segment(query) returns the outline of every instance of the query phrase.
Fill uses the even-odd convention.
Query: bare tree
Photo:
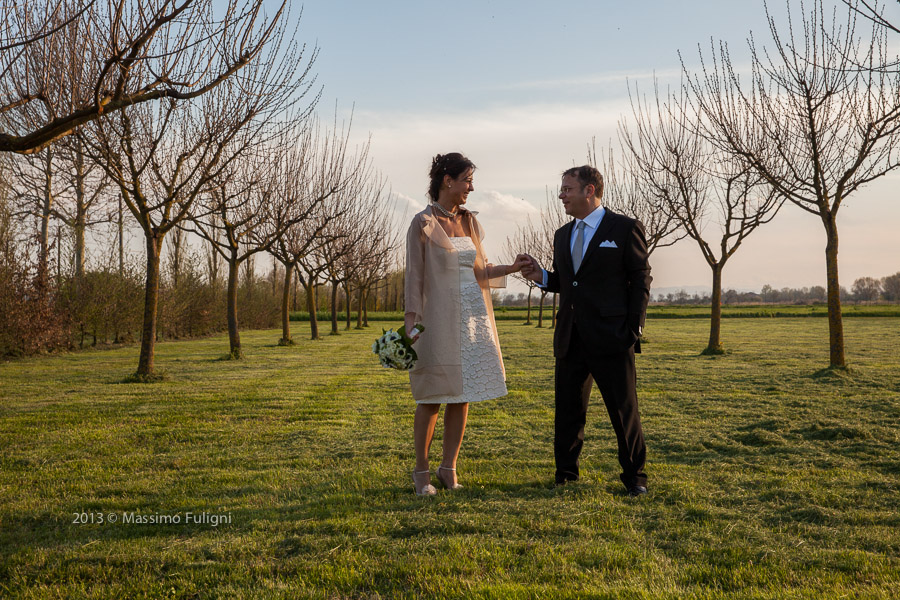
[[[626,152],[623,160],[616,161],[612,147],[598,155],[595,138],[588,148],[588,162],[604,175],[603,205],[617,212],[639,220],[644,226],[649,255],[658,247],[671,246],[686,236],[685,232],[681,230],[679,223],[666,208],[665,199],[658,196],[655,189],[642,175],[640,166],[633,163],[631,152]]]
[[[337,323],[338,293],[346,278],[352,276],[352,271],[348,271],[346,262],[363,236],[369,235],[367,216],[370,209],[359,189],[349,189],[338,200],[343,209],[339,217],[331,221],[323,231],[330,241],[319,246],[315,252],[316,262],[322,269],[321,273],[331,285],[331,330],[330,335],[339,335]]]
[[[769,27],[772,37],[772,50],[759,49],[751,36],[750,42],[752,71],[749,84],[744,84],[734,69],[726,44],[713,47],[700,75],[688,75],[689,84],[703,112],[709,140],[754,169],[779,194],[820,219],[826,234],[826,266],[831,368],[846,366],[838,268],[838,212],[844,200],[868,183],[900,166],[900,70],[854,69],[858,63],[884,64],[888,47],[883,28],[875,28],[871,35],[857,33],[852,13],[844,23],[827,15],[822,0],[814,0],[809,11],[803,13],[798,25],[791,17],[784,33],[769,13]]]
[[[22,157],[15,157],[10,161],[16,209],[14,214],[18,217],[33,217],[37,223],[38,254],[37,259],[37,289],[42,293],[46,292],[49,274],[50,249],[52,244],[51,229],[58,198],[66,193],[66,184],[61,172],[55,149],[48,148],[33,155]]]
[[[545,254],[543,247],[541,232],[534,224],[529,216],[524,223],[519,224],[512,237],[507,237],[504,249],[507,262],[512,263],[518,254],[525,253],[537,258]],[[524,276],[520,272],[511,275],[527,286],[528,290],[527,297],[527,308],[525,325],[531,325],[532,294],[535,288],[540,289],[536,282]],[[548,262],[542,262],[542,264],[551,264],[552,260]]]
[[[624,120],[619,123],[620,138],[629,152],[632,171],[661,203],[659,209],[665,211],[698,246],[712,273],[711,315],[709,340],[704,354],[722,354],[721,327],[722,276],[725,265],[749,235],[758,227],[774,218],[783,202],[771,186],[747,164],[710,143],[697,133],[702,115],[697,115],[683,89],[680,96],[670,93],[662,98],[657,84],[650,103],[631,96],[635,124],[633,134]]]
[[[329,170],[320,181],[312,170],[318,166],[314,154],[316,138],[312,127],[300,120],[294,128],[286,129],[275,145],[279,150],[274,151],[271,143],[265,150],[265,155],[245,156],[236,164],[238,168],[220,175],[214,188],[198,206],[190,228],[213,246],[221,255],[229,267],[227,294],[227,313],[231,358],[240,358],[242,354],[238,328],[237,301],[238,273],[240,266],[246,263],[257,253],[272,250],[292,227],[322,214],[319,206],[331,197],[342,185],[342,164],[328,164]],[[216,220],[207,219],[207,215],[216,215]],[[287,291],[291,282],[288,278],[285,283]],[[285,268],[288,276],[293,269]],[[342,152],[335,159],[343,159]]]
[[[553,264],[554,252],[553,244],[556,231],[572,218],[565,214],[562,203],[558,198],[558,191],[551,192],[548,187],[545,191],[546,202],[540,213],[539,222],[534,229],[534,245],[533,249],[536,254],[531,254],[541,265],[549,265]],[[540,294],[537,327],[543,327],[543,315],[545,299],[549,292],[544,287],[539,287]],[[556,320],[556,307],[558,296],[555,292],[552,296],[551,328],[555,328]]]
[[[71,189],[71,197],[58,204],[53,214],[73,230],[74,238],[74,246],[75,276],[76,284],[84,278],[86,258],[85,234],[89,227],[108,222],[110,218],[108,208],[109,190],[111,183],[103,170],[85,156],[83,140],[76,136],[70,136],[59,145],[64,162],[66,178]]]
[[[294,273],[298,271],[302,261],[321,251],[322,246],[334,241],[324,230],[345,211],[345,207],[338,199],[353,191],[372,176],[369,157],[369,141],[357,148],[353,154],[347,153],[351,123],[338,128],[336,124],[331,130],[322,130],[317,122],[307,128],[284,158],[286,166],[278,171],[278,189],[292,203],[300,207],[299,218],[292,221],[276,242],[268,250],[284,267],[284,284],[281,310],[282,322],[282,337],[278,344],[292,345],[289,316],[289,297]],[[309,285],[301,273],[300,278],[310,301],[314,295],[314,284]],[[310,313],[313,340],[318,338],[314,307]],[[318,266],[319,262],[307,260],[304,264]],[[318,273],[310,279],[317,280]]]
[[[873,2],[869,0],[840,0],[854,12],[873,22],[877,26],[886,28],[896,33],[900,33],[900,27],[893,21],[884,16],[883,10],[877,1]],[[897,65],[896,61],[894,61],[893,65]],[[900,0],[896,2],[900,5]]]
[[[346,330],[351,328],[351,288],[355,288],[357,300],[357,329],[362,329],[364,306],[368,291],[375,283],[386,276],[388,267],[399,246],[399,226],[391,220],[397,203],[388,201],[393,196],[391,192],[384,194],[384,182],[374,178],[361,195],[363,204],[369,206],[369,212],[364,222],[365,226],[363,235],[359,237],[351,252],[346,255],[342,261],[344,293],[347,299]]]
[[[275,34],[287,5],[283,3],[272,20],[262,18],[263,0],[228,0],[220,4],[211,0],[155,0],[125,1],[70,0],[53,2],[0,2],[0,114],[3,118],[0,133],[0,152],[32,153],[73,132],[77,127],[129,106],[160,99],[183,100],[197,98],[215,88],[256,59],[270,37]]]
[[[239,156],[261,151],[278,132],[279,115],[294,102],[299,102],[309,88],[306,83],[315,54],[304,64],[291,43],[282,49],[285,31],[265,26],[261,32],[233,30],[228,33],[239,37],[232,43],[265,47],[265,52],[244,68],[242,76],[227,80],[191,103],[177,103],[170,100],[140,104],[94,123],[94,135],[85,138],[98,140],[93,149],[95,157],[119,188],[125,202],[144,232],[147,257],[147,276],[141,351],[136,377],[141,380],[152,380],[159,289],[160,255],[165,235],[186,219],[195,201],[215,188]]]

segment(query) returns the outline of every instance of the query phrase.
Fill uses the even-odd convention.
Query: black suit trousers
[[[576,325],[573,329],[569,349],[564,358],[557,358],[555,380],[555,425],[554,448],[556,467],[556,481],[577,480],[579,476],[579,458],[583,445],[588,405],[593,382],[597,383],[617,438],[619,463],[622,469],[621,478],[626,487],[637,485],[647,486],[647,477],[643,471],[646,459],[646,449],[637,402],[634,348],[613,354],[597,354],[587,351]]]

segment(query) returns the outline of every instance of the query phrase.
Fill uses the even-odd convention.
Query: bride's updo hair
[[[447,154],[437,154],[433,159],[429,174],[430,182],[428,194],[432,201],[437,202],[440,189],[445,175],[449,175],[453,180],[457,178],[468,169],[475,169],[475,165],[470,160],[460,153],[456,152]]]

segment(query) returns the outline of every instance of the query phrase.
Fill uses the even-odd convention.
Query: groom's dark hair
[[[563,172],[562,177],[573,176],[579,181],[582,189],[588,185],[593,185],[595,188],[594,196],[598,198],[602,197],[604,186],[603,176],[597,169],[589,165],[582,165],[584,166],[570,168]]]

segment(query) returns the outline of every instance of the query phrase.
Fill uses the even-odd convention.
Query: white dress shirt
[[[576,219],[571,231],[571,237],[569,243],[570,249],[570,253],[574,254],[574,247],[577,234],[578,224],[583,221],[585,223],[583,237],[582,256],[585,256],[591,240],[605,214],[605,208],[602,205],[594,210],[583,219]],[[540,287],[546,287],[548,280],[548,272],[543,268],[543,278]]]

